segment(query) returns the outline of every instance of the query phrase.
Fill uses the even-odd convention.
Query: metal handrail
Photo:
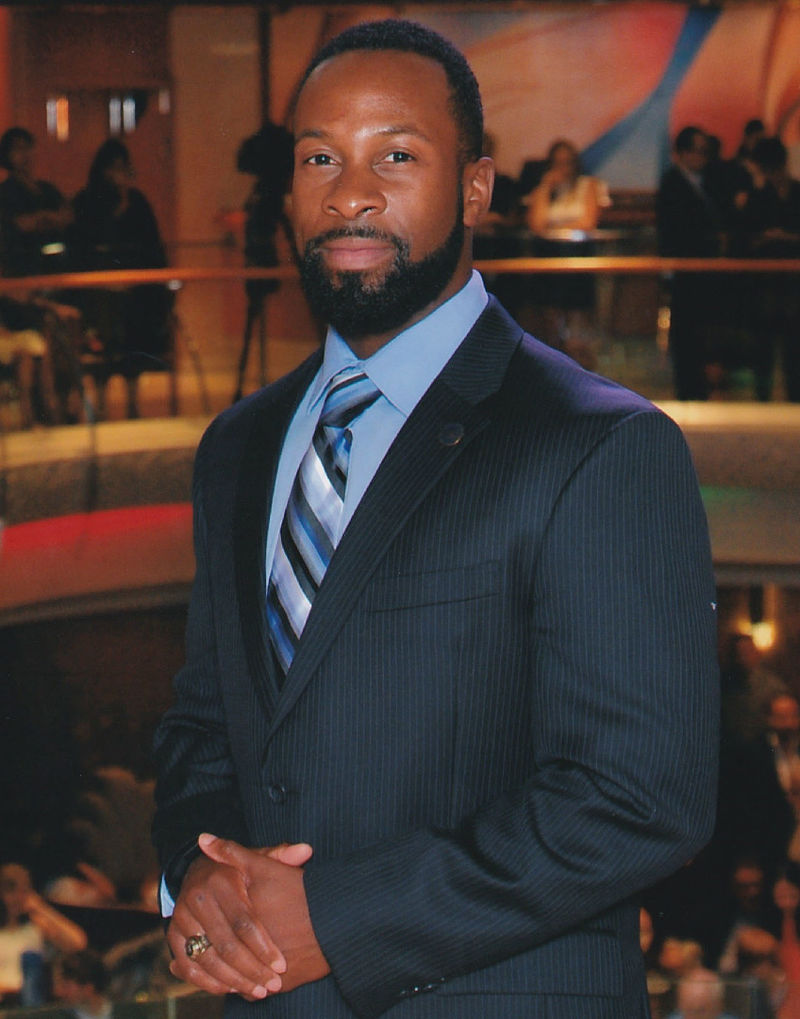
[[[661,275],[684,272],[701,273],[717,273],[792,274],[800,273],[800,259],[677,258],[645,255],[647,256],[527,257],[475,260],[475,267],[486,273],[521,274],[537,273],[584,272],[588,274]],[[194,282],[224,282],[250,280],[282,280],[297,279],[296,267],[288,264],[272,268],[235,267],[170,267],[162,269],[116,270],[59,273],[27,277],[0,277],[0,294],[19,293],[25,291],[121,287],[152,283],[179,285]]]

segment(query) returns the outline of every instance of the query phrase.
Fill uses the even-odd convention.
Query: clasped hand
[[[251,1001],[321,978],[330,971],[313,932],[304,891],[302,868],[312,855],[312,848],[304,843],[251,850],[235,842],[204,833],[197,841],[203,855],[194,860],[186,873],[166,935],[174,958],[170,968],[175,976],[213,994],[236,993]],[[201,954],[189,959],[185,950],[187,938],[205,933],[211,946]]]

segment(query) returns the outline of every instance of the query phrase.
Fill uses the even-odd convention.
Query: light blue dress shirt
[[[278,465],[268,526],[266,553],[266,577],[269,578],[277,539],[293,483],[301,461],[311,443],[322,409],[326,388],[333,376],[346,367],[356,364],[364,371],[382,394],[351,426],[352,442],[344,505],[337,543],[389,448],[408,417],[470,330],[486,306],[488,298],[480,275],[474,270],[471,278],[461,290],[423,319],[397,335],[368,359],[360,361],[338,333],[329,327],[325,342],[323,364],[304,395],[287,430]]]

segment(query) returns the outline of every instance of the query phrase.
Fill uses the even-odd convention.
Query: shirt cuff
[[[162,873],[159,891],[160,908],[162,917],[166,919],[171,916],[174,910],[175,903],[167,887],[165,878]]]

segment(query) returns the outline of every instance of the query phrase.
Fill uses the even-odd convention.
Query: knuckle
[[[223,961],[228,961],[236,956],[237,948],[235,941],[229,940],[223,940],[215,944],[215,948],[218,955]]]
[[[252,919],[245,914],[241,914],[232,920],[231,926],[234,933],[239,937],[247,936],[253,932],[254,926]]]

